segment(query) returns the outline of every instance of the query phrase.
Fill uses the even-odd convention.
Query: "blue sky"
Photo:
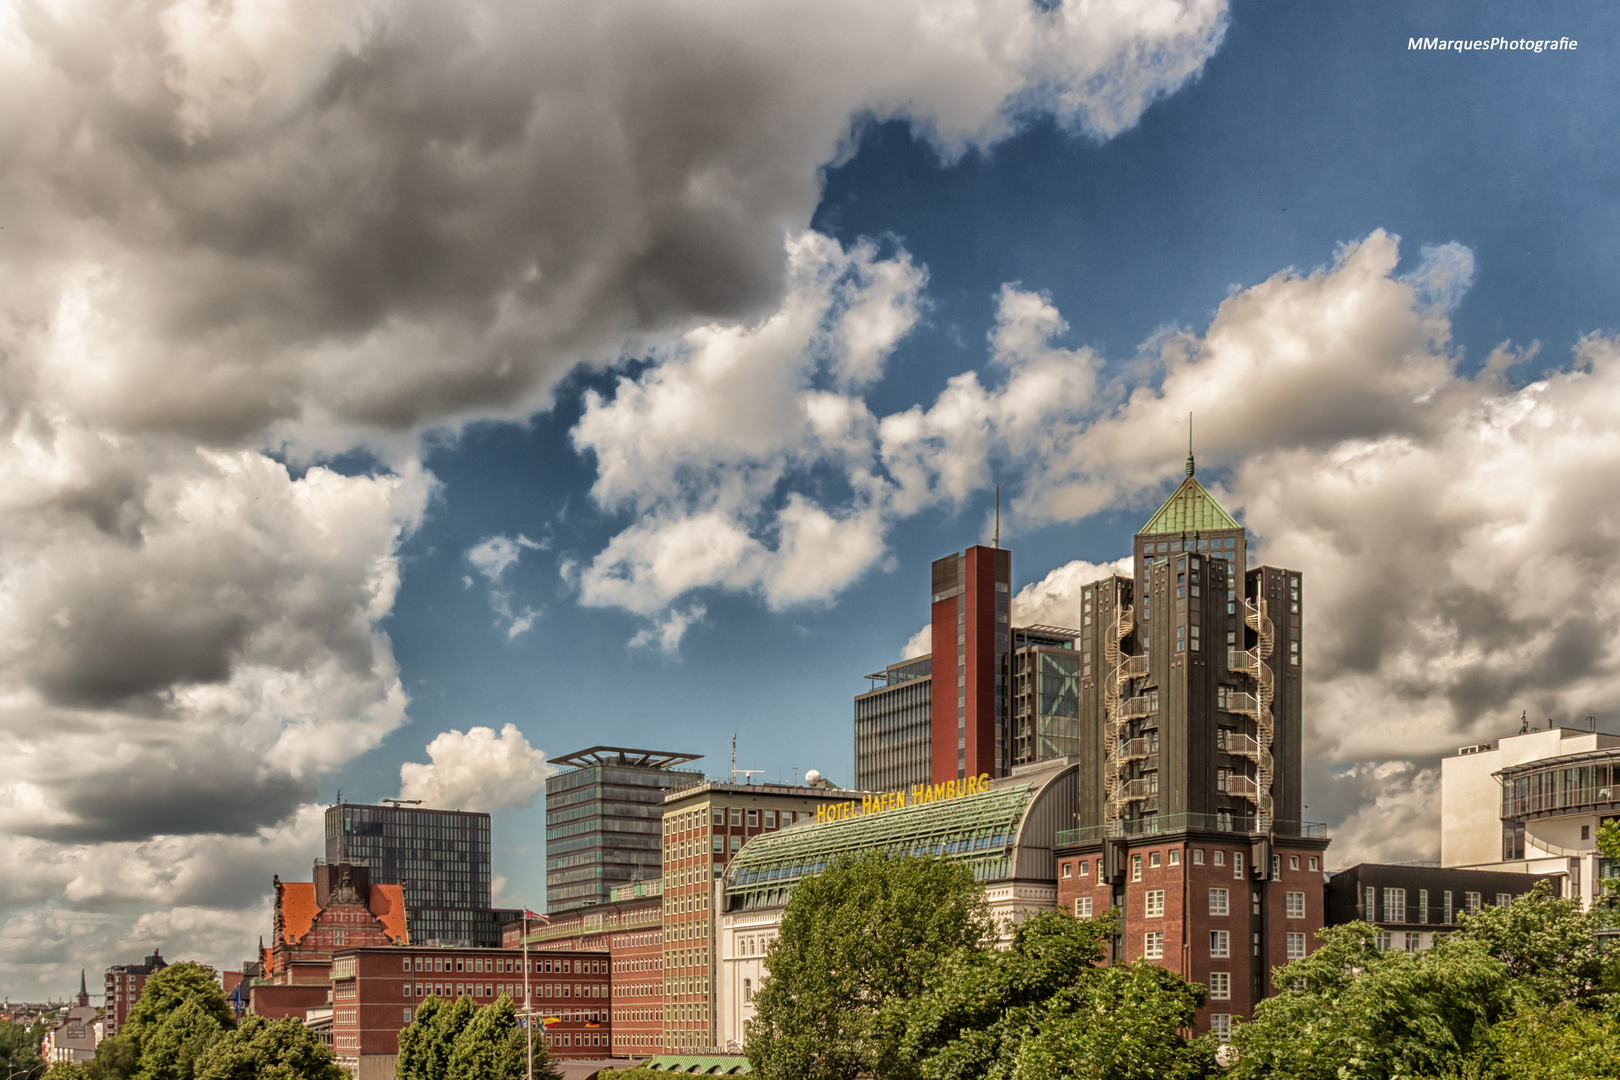
[[[987,538],[998,484],[1020,619],[1058,623],[1180,476],[1186,412],[1197,414],[1199,474],[1252,530],[1261,556],[1307,575],[1308,812],[1333,826],[1332,863],[1434,856],[1439,756],[1536,718],[1613,717],[1620,703],[1620,523],[1602,498],[1620,461],[1618,13],[1597,5],[1099,3],[1088,20],[1061,4],[597,5],[241,3],[224,14],[189,0],[132,8],[112,4],[0,19],[9,94],[0,121],[15,158],[0,174],[0,462],[10,494],[0,531],[0,748],[16,766],[0,783],[0,861],[37,873],[0,875],[0,993],[66,993],[75,974],[164,948],[230,966],[266,928],[269,875],[297,878],[318,852],[321,806],[405,794],[493,812],[504,903],[543,904],[543,759],[601,743],[695,752],[723,774],[735,731],[740,768],[850,778],[852,697],[922,629],[930,560]],[[1414,52],[1408,38],[1576,38],[1574,51]]]

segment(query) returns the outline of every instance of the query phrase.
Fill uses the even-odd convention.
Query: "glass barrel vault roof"
[[[726,892],[743,907],[773,906],[785,901],[785,894],[801,877],[816,874],[841,857],[874,851],[939,857],[967,863],[981,883],[1011,876],[1012,854],[1020,823],[1035,793],[1036,784],[1022,783],[995,787],[989,791],[822,823],[809,824],[751,838],[728,868]]]

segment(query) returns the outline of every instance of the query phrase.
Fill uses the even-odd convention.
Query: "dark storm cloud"
[[[193,836],[207,834],[251,837],[264,823],[281,821],[316,795],[315,784],[270,771],[253,761],[223,761],[216,755],[199,755],[192,749],[167,758],[150,754],[136,766],[77,776],[57,804],[72,817],[71,823],[18,828],[16,832],[59,843],[76,844],[140,840],[155,836]]]

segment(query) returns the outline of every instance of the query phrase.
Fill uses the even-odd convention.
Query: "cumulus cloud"
[[[629,641],[630,647],[656,647],[667,656],[673,656],[678,652],[679,644],[690,627],[705,617],[707,610],[702,604],[694,604],[684,609],[670,609],[655,621],[653,625],[639,630]]]
[[[401,799],[420,800],[428,806],[486,812],[527,806],[544,788],[546,779],[559,771],[547,761],[544,752],[533,748],[515,725],[507,722],[499,734],[489,727],[475,726],[464,732],[452,730],[438,734],[428,745],[429,764],[407,762],[401,766]]]
[[[0,784],[0,831],[59,845],[144,843],[182,834],[251,836],[299,812],[321,774],[370,747],[400,723],[406,703],[380,623],[391,611],[400,541],[418,525],[433,482],[416,465],[416,438],[429,427],[532,413],[576,365],[679,350],[680,334],[750,326],[791,290],[782,237],[801,235],[818,200],[822,168],[849,153],[862,123],[906,119],[947,157],[999,140],[1037,112],[1098,139],[1125,129],[1153,100],[1192,79],[1220,43],[1227,15],[1219,0],[1106,0],[1081,6],[993,3],[518,5],[397,0],[86,3],[0,8],[0,116],[8,257],[0,267],[0,656],[0,749],[16,766]],[[831,285],[844,318],[825,326],[827,398],[806,405],[822,444],[865,423],[846,392],[870,381],[909,319],[913,265],[870,259]],[[876,549],[867,517],[804,502],[774,522],[744,524],[769,539],[743,576],[785,603],[820,597],[860,572]],[[736,509],[639,491],[610,477],[598,492],[606,505],[646,498],[661,523]],[[600,597],[656,616],[679,582],[653,583]],[[362,446],[381,461],[371,477],[302,465]],[[799,582],[812,543],[841,551],[827,584]],[[659,555],[660,540],[626,535],[622,579]],[[533,612],[500,613],[509,635],[523,632]]]

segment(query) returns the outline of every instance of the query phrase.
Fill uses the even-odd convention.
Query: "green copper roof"
[[[1209,493],[1193,476],[1189,475],[1139,532],[1143,534],[1177,534],[1185,532],[1203,532],[1223,530],[1238,530],[1242,527]]]
[[[751,1067],[747,1058],[739,1055],[688,1055],[672,1054],[655,1056],[644,1063],[645,1067],[658,1071],[706,1075],[751,1075]],[[603,1076],[615,1075],[609,1071],[603,1071]]]
[[[1034,794],[1034,784],[1003,783],[987,791],[827,822],[796,826],[776,833],[763,833],[749,840],[727,870],[727,894],[765,906],[785,902],[786,892],[802,877],[817,873],[841,856],[873,851],[940,857],[967,863],[981,882],[1010,876],[1011,857],[1020,821]]]

